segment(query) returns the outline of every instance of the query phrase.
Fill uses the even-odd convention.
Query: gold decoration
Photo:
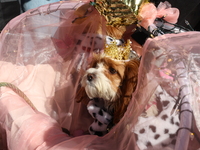
[[[96,0],[95,3],[94,7],[97,9],[100,14],[104,16],[107,22],[107,25],[120,26],[124,26],[132,24],[136,22],[137,21],[136,17],[129,7],[122,2],[123,1],[117,0]]]
[[[93,4],[93,2],[91,2],[91,5],[95,5],[94,6],[98,11],[100,14],[104,16],[107,22],[107,25],[118,26],[125,26],[130,25],[137,22],[137,16],[139,8],[142,4],[143,2],[147,2],[149,0],[95,0]]]
[[[132,12],[134,12],[135,15],[138,15],[138,12],[141,5],[150,1],[146,0],[120,0],[123,2],[128,6],[129,6]]]
[[[106,44],[105,47],[104,51],[105,55],[106,55],[114,59],[119,60],[128,60],[130,55],[131,49],[132,51],[131,46],[131,42],[129,39],[126,44],[122,46],[117,46],[117,45],[116,41],[114,41],[110,44]]]

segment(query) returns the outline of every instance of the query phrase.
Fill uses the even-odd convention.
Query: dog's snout
[[[95,75],[91,73],[90,72],[87,76],[87,80],[90,81],[92,81],[94,79]]]

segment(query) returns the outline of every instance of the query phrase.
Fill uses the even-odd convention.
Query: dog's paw
[[[107,125],[103,124],[100,122],[96,120],[90,125],[89,130],[89,132],[91,135],[95,135],[102,136],[106,134],[107,132]]]
[[[112,120],[112,116],[108,113],[96,105],[94,102],[90,101],[87,106],[88,111],[93,118],[96,119],[103,124],[104,124],[108,125]]]

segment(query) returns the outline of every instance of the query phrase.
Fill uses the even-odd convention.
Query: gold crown
[[[127,43],[121,46],[117,46],[117,45],[116,41],[111,42],[110,44],[106,44],[105,47],[104,51],[105,55],[106,55],[114,59],[119,60],[128,60],[132,49],[131,46],[131,42],[132,41],[128,40]]]

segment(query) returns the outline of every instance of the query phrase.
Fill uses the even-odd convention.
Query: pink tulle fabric
[[[165,20],[171,23],[176,23],[178,19],[179,15],[179,10],[176,8],[172,8],[170,3],[166,1],[164,2],[160,2],[160,3],[156,9],[156,6],[152,3],[147,3],[142,6],[139,12],[139,16],[141,19],[140,25],[142,26],[146,29],[148,29],[149,26],[152,25],[156,18],[160,18],[164,17],[164,21]]]
[[[104,28],[105,20],[96,13],[88,17],[90,19],[80,24],[74,24],[71,22],[75,19],[74,10],[86,2],[71,1],[61,2],[47,5],[28,11],[14,19],[5,27],[0,36],[0,81],[14,84],[26,94],[39,111],[35,111],[16,93],[9,88],[5,87],[0,87],[0,149],[5,150],[31,150],[35,149],[40,150],[69,150],[82,149],[86,150],[99,149],[108,150],[113,149],[117,150],[128,149],[138,149],[135,141],[134,128],[138,117],[144,109],[149,99],[156,88],[161,83],[166,89],[177,88],[180,86],[167,76],[163,70],[159,70],[160,66],[166,63],[168,56],[171,56],[171,52],[180,52],[180,56],[187,60],[185,63],[188,74],[184,81],[190,85],[190,103],[193,110],[198,130],[200,130],[200,101],[199,88],[200,83],[198,70],[200,66],[198,59],[200,56],[199,50],[200,46],[199,42],[200,32],[191,32],[174,35],[174,34],[161,36],[154,39],[149,39],[146,43],[143,50],[143,55],[140,66],[138,86],[129,105],[128,109],[124,116],[121,120],[106,136],[100,137],[93,135],[86,135],[85,133],[93,120],[88,113],[84,105],[75,102],[75,97],[76,93],[82,73],[86,69],[92,50],[104,47],[104,42],[94,47],[85,47],[84,43],[87,42],[87,37],[94,34],[105,35]],[[181,144],[177,141],[176,150],[182,150],[189,145],[187,136],[179,136],[178,138],[183,141]],[[61,127],[68,129],[71,134],[70,136],[61,131]],[[74,42],[81,37],[84,42],[77,47],[76,42]],[[102,22],[102,31],[97,31],[99,22]],[[157,59],[159,54],[163,54],[162,59]],[[174,66],[168,66],[166,69],[172,70]],[[89,32],[85,32],[85,27],[89,28]],[[185,119],[189,121],[186,114]],[[193,67],[188,66],[193,63]]]

